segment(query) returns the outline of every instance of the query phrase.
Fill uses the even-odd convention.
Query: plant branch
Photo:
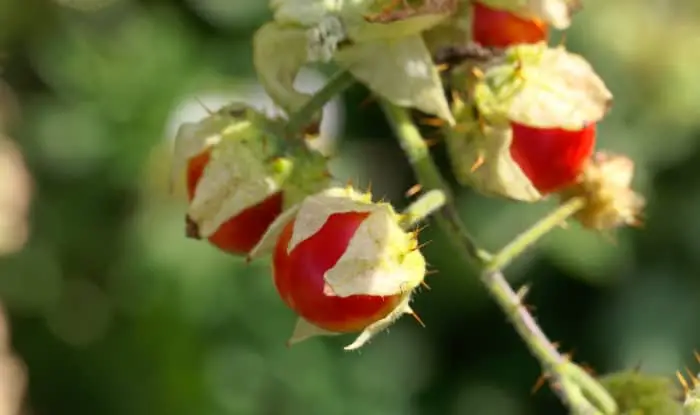
[[[380,104],[396,134],[399,138],[399,142],[408,159],[417,177],[418,181],[425,190],[441,190],[445,196],[445,203],[440,215],[435,216],[437,224],[461,250],[468,252],[467,259],[478,264],[479,261],[489,259],[489,254],[479,249],[474,240],[463,225],[453,202],[453,196],[429,153],[428,147],[416,126],[413,122],[408,111],[381,99]]]
[[[300,132],[323,108],[334,96],[344,91],[354,83],[354,77],[347,71],[340,71],[333,76],[326,84],[311,97],[301,109],[291,115],[286,126],[286,132],[288,136],[294,136]]]
[[[505,269],[515,258],[520,256],[523,252],[535,244],[537,241],[556,227],[564,223],[567,219],[585,206],[585,200],[582,198],[572,198],[558,207],[527,230],[519,235],[499,251],[485,266],[484,271],[488,272]]]
[[[408,229],[412,228],[435,212],[444,207],[446,200],[444,192],[440,190],[434,189],[423,194],[415,201],[408,206],[402,213],[403,220],[401,224],[404,228]]]
[[[407,110],[382,100],[381,105],[417,177],[418,181],[425,189],[441,189],[446,197],[445,205],[435,217],[437,223],[450,239],[457,249],[464,253],[462,257],[476,263],[482,271],[482,281],[491,296],[504,312],[532,353],[541,364],[555,391],[566,405],[570,407],[576,414],[613,414],[616,410],[616,404],[599,383],[579,367],[560,354],[546,336],[523,304],[521,297],[510,286],[500,270],[550,230],[583,207],[583,201],[576,199],[564,204],[509,244],[499,253],[491,257],[478,248],[473,239],[467,232],[454,206],[453,198],[438,169],[431,157],[427,146]],[[591,396],[595,404],[586,396]]]

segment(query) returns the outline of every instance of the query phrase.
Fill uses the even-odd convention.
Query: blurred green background
[[[279,415],[557,414],[565,412],[548,388],[530,395],[540,369],[502,315],[435,228],[424,231],[428,261],[441,272],[427,279],[433,290],[420,292],[414,304],[428,328],[405,318],[358,353],[342,352],[347,337],[311,340],[289,349],[284,346],[296,317],[277,299],[265,260],[247,266],[207,245],[184,238],[183,203],[167,192],[169,140],[177,123],[204,115],[193,95],[215,108],[231,96],[257,97],[250,42],[254,29],[270,17],[266,0],[0,0],[0,65],[4,82],[0,90],[0,122],[7,130],[0,168],[0,297],[10,317],[12,346],[28,369],[27,413],[42,415]],[[576,228],[556,231],[506,272],[514,284],[533,283],[529,299],[545,331],[578,359],[602,373],[640,366],[644,371],[667,375],[686,365],[698,371],[691,352],[700,345],[700,81],[700,2],[690,1],[589,0],[566,35],[568,48],[588,57],[615,95],[614,109],[601,125],[599,147],[628,153],[638,163],[636,186],[649,200],[644,228],[620,231],[614,241]],[[361,106],[369,92],[356,86],[334,104],[327,133],[340,153],[335,173],[362,183],[372,181],[375,192],[404,206],[403,192],[415,182],[376,105]],[[527,206],[485,199],[468,190],[458,191],[462,217],[486,248],[496,249],[550,208],[549,204]],[[20,148],[32,181],[29,185],[11,146],[12,141]],[[449,175],[442,147],[435,147],[436,157]],[[24,204],[29,190],[33,194],[28,214]]]

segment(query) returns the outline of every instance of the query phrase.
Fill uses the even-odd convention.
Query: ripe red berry
[[[224,251],[235,254],[246,254],[251,251],[274,220],[279,216],[283,208],[283,199],[281,191],[273,194],[258,204],[247,208],[225,222],[208,238],[211,243]],[[210,150],[208,149],[189,160],[187,171],[187,189],[189,201],[193,199],[197,185],[210,158]]]
[[[512,122],[512,141],[510,149],[511,156],[538,191],[543,195],[557,191],[573,183],[581,173],[584,165],[593,152],[595,146],[596,130],[596,124],[592,123],[579,130],[566,130],[558,128],[536,128]]]
[[[388,296],[354,295],[344,297],[329,295],[324,291],[326,284],[324,276],[328,270],[334,267],[345,251],[358,228],[368,216],[368,212],[344,212],[331,214],[320,230],[307,239],[301,242],[288,252],[288,246],[294,230],[295,220],[290,221],[284,228],[277,241],[273,256],[273,268],[275,285],[283,301],[293,310],[307,321],[324,330],[339,333],[347,333],[361,331],[369,325],[387,316],[401,302],[402,294]]]
[[[528,44],[541,42],[546,40],[548,35],[548,28],[546,24],[540,20],[522,18],[506,10],[495,9],[478,2],[473,2],[473,11],[472,36],[474,41],[486,47],[492,47],[505,48],[517,44]]]

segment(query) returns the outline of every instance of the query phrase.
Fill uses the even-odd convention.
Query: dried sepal
[[[586,165],[576,183],[561,192],[562,202],[575,197],[583,197],[586,202],[585,207],[576,214],[575,218],[585,227],[597,230],[609,230],[624,226],[631,226],[639,224],[639,216],[645,204],[644,198],[632,189],[631,185],[634,173],[634,162],[626,156],[602,151],[596,153]]]
[[[186,214],[187,236],[198,239],[205,238],[224,251],[236,254],[248,254],[273,221],[284,209],[297,203],[307,195],[314,193],[328,185],[330,178],[326,171],[328,162],[321,154],[313,150],[302,148],[291,150],[284,146],[279,119],[269,117],[258,110],[238,104],[231,104],[197,122],[181,128],[176,138],[173,179],[179,179],[187,184],[189,206]],[[186,166],[187,175],[180,172]]]
[[[466,107],[458,98],[453,105],[458,122],[455,128],[446,129],[445,138],[453,172],[458,182],[463,185],[472,187],[481,193],[492,196],[498,196],[520,201],[533,202],[543,198],[513,159],[510,152],[512,137],[512,129],[508,127],[496,127],[480,121],[472,113],[471,108]]]
[[[231,103],[210,114],[206,117],[196,122],[187,122],[180,125],[174,138],[173,159],[171,168],[170,183],[171,190],[183,182],[185,177],[186,167],[190,159],[221,140],[222,132],[228,128],[236,125],[241,122],[246,122],[247,105],[240,103]]]
[[[310,323],[302,318],[298,318],[291,336],[287,341],[287,345],[290,346],[294,345],[308,339],[319,336],[333,336],[342,334],[322,329]]]
[[[295,217],[295,225],[291,240],[287,247],[289,253],[300,243],[317,233],[326,222],[329,216],[336,213],[353,212],[370,212],[374,210],[371,194],[360,192],[350,186],[345,187],[333,187],[306,198],[301,205]]]
[[[474,99],[480,114],[493,124],[505,124],[513,122],[537,128],[560,128],[570,130],[577,130],[602,119],[612,104],[612,95],[602,80],[583,57],[568,52],[562,47],[550,48],[544,42],[535,44],[524,44],[509,48],[499,61],[491,62],[474,86]]]
[[[209,161],[199,182],[188,209],[188,217],[198,225],[198,232],[201,237],[207,237],[213,234],[224,222],[237,215],[247,208],[258,204],[273,194],[278,192],[291,173],[293,164],[290,159],[282,157],[271,158],[269,148],[261,142],[261,137],[242,137],[236,134],[226,136],[213,147]]]

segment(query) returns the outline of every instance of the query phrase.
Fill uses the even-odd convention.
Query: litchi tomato
[[[535,19],[528,19],[522,18],[506,10],[495,9],[478,2],[473,2],[473,11],[472,36],[474,41],[486,47],[493,47],[504,48],[518,44],[529,44],[541,42],[546,40],[548,35],[548,27],[543,21]]]
[[[283,208],[283,202],[282,191],[273,194],[258,204],[247,208],[221,225],[208,239],[211,243],[224,251],[234,254],[246,254],[251,251],[274,220],[279,216]],[[188,197],[190,201],[194,198],[196,187],[210,158],[210,150],[207,149],[189,160],[187,171],[187,187]]]
[[[543,195],[563,189],[574,182],[581,173],[586,162],[592,154],[595,146],[596,130],[596,124],[592,123],[579,130],[568,130],[557,128],[536,128],[517,123],[512,123],[512,141],[510,149],[511,156],[538,191]]]
[[[338,333],[347,333],[360,331],[369,325],[383,318],[396,308],[402,298],[400,294],[387,296],[353,295],[345,297],[325,294],[325,273],[335,265],[344,253],[357,229],[368,216],[368,212],[345,212],[332,214],[317,233],[296,245],[289,253],[287,248],[294,232],[295,220],[291,220],[284,228],[277,241],[273,256],[273,268],[275,285],[283,301],[302,318],[322,329]]]

